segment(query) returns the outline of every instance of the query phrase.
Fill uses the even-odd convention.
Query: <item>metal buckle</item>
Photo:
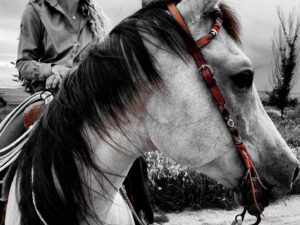
[[[216,37],[218,33],[219,32],[214,29],[211,29],[210,34],[214,37]]]
[[[235,123],[234,123],[233,119],[229,119],[227,122],[227,124],[230,128],[234,128],[235,127]]]
[[[53,94],[51,92],[47,91],[43,92],[42,92],[40,96],[42,100],[43,99],[45,103],[45,105],[48,105],[53,99]]]
[[[207,69],[212,73],[210,74],[214,74],[213,70],[211,66],[207,64],[204,64],[200,66],[199,69],[200,72],[205,71],[203,70]]]

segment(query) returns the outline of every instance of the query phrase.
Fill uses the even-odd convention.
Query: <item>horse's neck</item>
[[[146,141],[147,135],[140,121],[136,120],[123,127],[122,133],[120,130],[111,130],[110,134],[110,138],[108,138],[104,141],[90,130],[88,130],[88,135],[94,154],[96,164],[104,174],[104,176],[100,178],[96,176],[88,175],[91,188],[96,192],[91,192],[92,196],[93,206],[98,217],[109,223],[117,224],[119,221],[111,221],[117,218],[121,218],[124,222],[124,217],[127,217],[126,212],[128,209],[123,200],[120,200],[120,196],[118,192],[135,159],[140,156],[143,152],[151,150],[149,146],[145,146]]]

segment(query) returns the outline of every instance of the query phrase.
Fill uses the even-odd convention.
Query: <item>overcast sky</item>
[[[270,89],[269,81],[269,77],[271,73],[272,52],[271,47],[272,39],[276,26],[278,26],[278,19],[276,13],[276,9],[279,5],[287,12],[294,9],[300,14],[300,0],[226,0],[239,13],[243,29],[243,47],[245,51],[252,60],[256,68],[256,85],[259,90]],[[7,87],[15,86],[17,84],[11,81],[9,74],[16,73],[15,69],[8,63],[15,61],[18,41],[17,40],[21,15],[28,0],[0,0],[0,87],[6,86]],[[141,7],[140,0],[97,0],[114,24],[118,22],[122,19],[131,14]],[[293,90],[300,93],[300,81]]]

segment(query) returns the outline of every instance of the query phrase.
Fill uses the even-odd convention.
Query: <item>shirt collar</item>
[[[58,4],[58,0],[44,0],[47,2],[53,7],[57,5]]]

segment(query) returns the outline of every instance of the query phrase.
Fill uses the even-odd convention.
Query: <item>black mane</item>
[[[159,1],[149,5],[123,21],[111,31],[109,37],[104,43],[91,47],[86,57],[76,70],[66,78],[60,91],[44,112],[30,138],[23,148],[19,158],[16,162],[20,194],[18,196],[22,220],[21,225],[43,224],[36,212],[33,202],[32,190],[34,191],[37,207],[43,219],[50,225],[64,225],[68,224],[77,225],[89,215],[95,218],[96,223],[101,223],[101,218],[97,218],[88,204],[88,197],[84,195],[88,187],[82,178],[78,162],[101,180],[106,175],[96,166],[89,146],[83,134],[83,126],[87,125],[97,131],[100,138],[107,135],[106,126],[120,127],[122,123],[126,119],[125,112],[138,101],[140,92],[146,88],[155,89],[162,87],[161,78],[155,66],[155,60],[144,45],[143,34],[154,36],[166,51],[171,51],[183,58],[184,46],[183,41],[186,37],[177,24],[166,12],[166,1]],[[31,184],[32,170],[34,183]],[[57,181],[52,177],[55,173]],[[57,184],[61,190],[57,190]]]

